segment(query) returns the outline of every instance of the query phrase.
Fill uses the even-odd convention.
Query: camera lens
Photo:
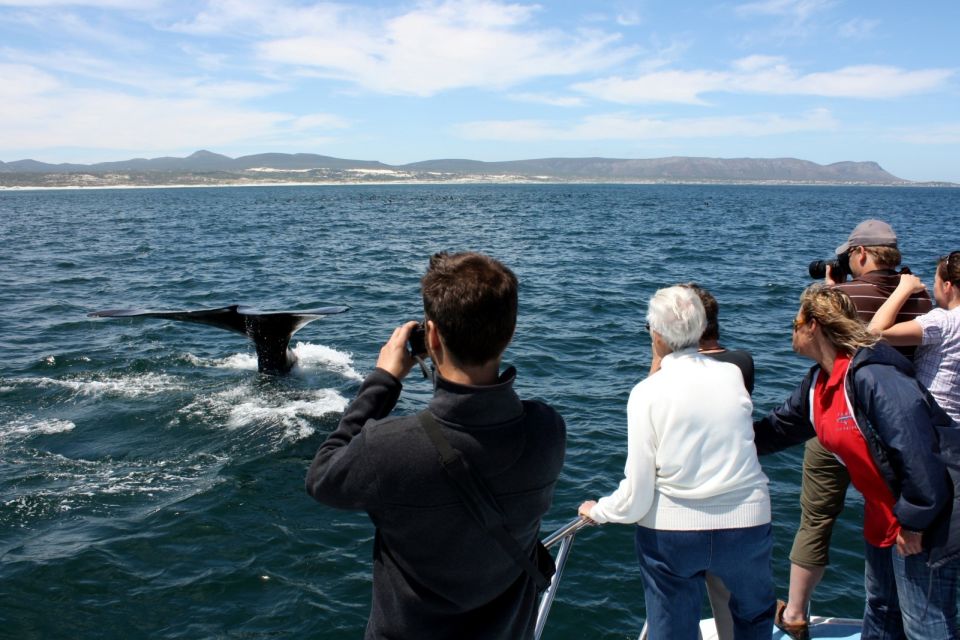
[[[809,274],[812,279],[819,280],[825,278],[826,272],[827,261],[823,260],[816,260],[809,263],[808,270]]]

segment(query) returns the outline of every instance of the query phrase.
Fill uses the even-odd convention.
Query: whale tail
[[[92,312],[88,317],[119,318],[148,317],[198,323],[214,326],[248,336],[255,344],[258,360],[258,369],[261,373],[279,375],[288,373],[296,362],[296,356],[289,347],[290,338],[305,325],[324,316],[342,313],[348,310],[349,306],[327,307],[301,311],[262,311],[239,305],[232,305],[226,307],[188,311],[165,311],[134,309],[115,309]]]

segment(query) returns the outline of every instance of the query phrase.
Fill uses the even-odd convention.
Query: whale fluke
[[[324,316],[342,313],[348,310],[348,306],[326,307],[300,311],[260,311],[247,306],[233,305],[226,307],[186,311],[131,309],[114,309],[91,312],[88,317],[120,318],[148,317],[206,324],[228,330],[248,336],[255,344],[258,360],[258,370],[262,373],[280,375],[288,373],[296,363],[297,357],[289,347],[290,338],[303,326]]]

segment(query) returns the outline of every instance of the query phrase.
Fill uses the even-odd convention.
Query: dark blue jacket
[[[909,530],[924,532],[924,545],[930,552],[930,565],[939,565],[960,553],[960,522],[952,526],[949,522],[960,509],[954,508],[955,496],[960,495],[960,431],[923,386],[915,380],[913,365],[885,342],[881,342],[872,347],[859,349],[853,356],[844,380],[844,388],[858,428],[866,441],[872,458],[895,498],[893,512],[901,526]],[[816,364],[784,404],[754,424],[756,446],[760,454],[772,453],[817,436],[812,422],[811,390],[821,368]]]
[[[376,527],[371,611],[365,637],[369,639],[436,638],[514,639],[531,638],[535,627],[537,589],[533,581],[467,511],[461,495],[439,463],[438,454],[415,415],[388,417],[400,396],[401,382],[385,371],[376,368],[364,381],[337,428],[318,449],[306,479],[306,490],[317,500],[335,508],[365,510]],[[461,451],[499,502],[511,533],[533,557],[542,517],[549,508],[565,454],[565,424],[558,413],[542,402],[521,400],[513,390],[514,370],[510,367],[497,385],[478,387],[455,384],[437,376],[435,393],[428,407],[453,447]]]

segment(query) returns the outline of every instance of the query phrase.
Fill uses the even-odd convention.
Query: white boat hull
[[[857,619],[811,616],[810,623],[810,636],[811,640],[818,638],[829,638],[833,640],[860,640],[862,621]],[[718,640],[714,619],[705,619],[700,622],[700,637],[704,640]],[[772,640],[789,640],[789,636],[774,626],[772,634]],[[639,636],[639,640],[649,640],[646,625]]]

